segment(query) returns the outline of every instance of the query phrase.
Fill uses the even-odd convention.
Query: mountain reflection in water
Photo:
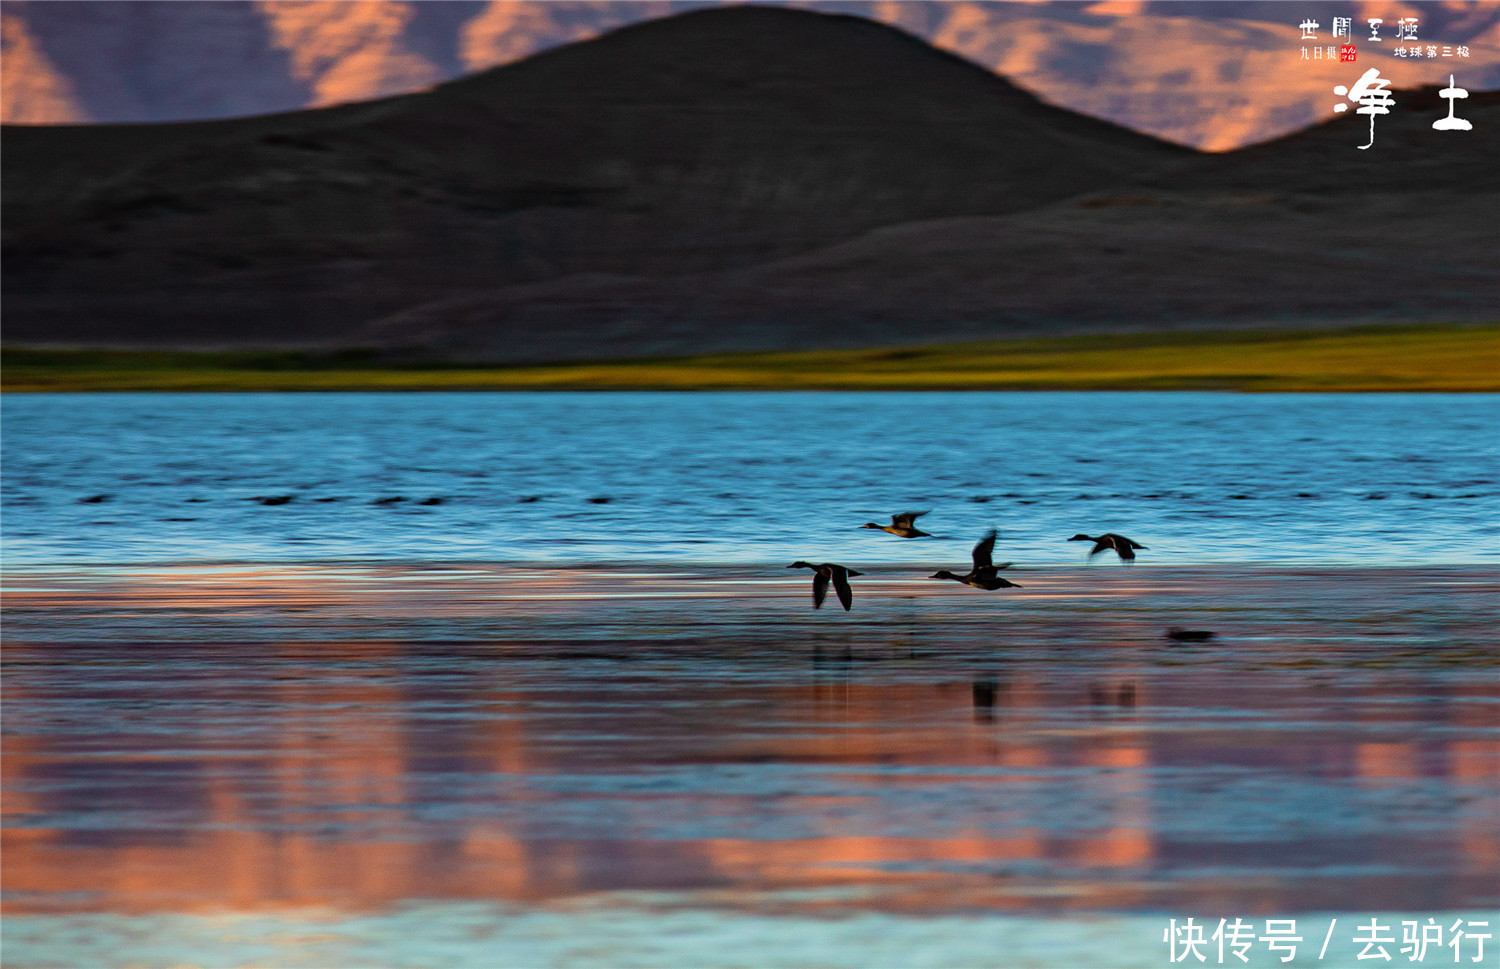
[[[644,573],[304,568],[278,576],[270,569],[13,575],[6,645],[4,780],[7,911],[11,913],[257,911],[315,906],[353,913],[420,898],[542,904],[627,889],[701,892],[725,905],[903,912],[1113,910],[1290,914],[1343,908],[1445,910],[1492,904],[1500,837],[1492,800],[1500,774],[1495,641],[1486,616],[1496,577],[1483,569],[1258,571],[1231,578],[1187,570],[1075,571],[1033,576],[1034,599],[933,588],[877,569],[847,624],[808,609],[803,580],[731,569],[663,577]],[[1220,631],[1213,643],[1176,646],[1162,635],[1176,621]],[[791,902],[777,892],[828,889]]]

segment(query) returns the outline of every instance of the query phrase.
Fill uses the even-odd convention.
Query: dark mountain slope
[[[855,18],[745,6],[703,11],[639,25],[415,95],[333,109],[210,123],[4,129],[5,337],[8,343],[208,346],[341,344],[372,320],[456,296],[598,272],[657,278],[736,269],[832,245],[882,226],[960,216],[998,216],[1032,209],[1191,158],[1192,152],[1048,105],[989,73],[893,29]]]
[[[1500,301],[1500,93],[1474,93],[1458,107],[1474,130],[1444,133],[1431,127],[1448,109],[1433,89],[1395,92],[1393,113],[1376,119],[1376,146],[1364,152],[1368,118],[1342,116],[1293,136],[1225,155],[1199,156],[1107,190],[1003,215],[927,220],[881,229],[817,251],[746,267],[685,276],[577,276],[450,297],[404,311],[371,327],[355,342],[447,357],[502,360],[539,360],[738,350],[791,349],[814,345],[853,347],[1008,336],[1199,327],[1311,326],[1379,322],[1495,321]]]
[[[1500,191],[1500,92],[1469,91],[1469,97],[1456,99],[1454,114],[1471,122],[1469,131],[1440,131],[1432,128],[1433,122],[1449,115],[1449,102],[1436,86],[1411,90],[1393,90],[1390,114],[1375,117],[1373,147],[1361,151],[1359,147],[1369,142],[1370,116],[1355,114],[1358,106],[1349,102],[1347,111],[1322,123],[1276,139],[1220,155],[1203,154],[1167,173],[1149,175],[1138,181],[1179,189],[1266,190],[1331,197],[1393,192],[1406,194],[1432,191],[1477,196]],[[1329,113],[1340,98],[1330,92],[1328,102]]]

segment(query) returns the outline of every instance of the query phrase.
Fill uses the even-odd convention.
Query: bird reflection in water
[[[1001,689],[999,681],[993,678],[981,678],[973,681],[971,689],[975,721],[991,723],[995,720],[995,708],[997,697]]]
[[[1090,704],[1097,708],[1114,706],[1123,709],[1134,709],[1137,701],[1137,690],[1134,681],[1128,681],[1115,687],[1100,683],[1090,683],[1088,689]]]

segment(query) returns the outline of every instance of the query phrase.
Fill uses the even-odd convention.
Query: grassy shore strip
[[[892,349],[729,354],[667,359],[538,366],[421,366],[380,363],[358,353],[324,357],[290,353],[213,353],[5,350],[3,356],[3,390],[10,392],[154,391],[597,390],[658,389],[1033,390],[1442,391],[1500,391],[1500,325],[1440,325],[1307,331],[1211,331],[1000,341]]]

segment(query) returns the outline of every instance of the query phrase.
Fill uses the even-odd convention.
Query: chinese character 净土
[[[1360,149],[1367,149],[1373,145],[1375,116],[1389,113],[1390,106],[1394,104],[1394,100],[1386,89],[1392,81],[1380,76],[1378,68],[1370,68],[1356,83],[1351,90],[1340,85],[1334,87],[1334,93],[1347,96],[1348,100],[1358,102],[1361,106],[1356,113],[1370,116],[1370,142]],[[1347,110],[1347,105],[1340,102],[1333,107],[1336,114]]]
[[[1450,74],[1450,85],[1439,92],[1441,96],[1449,101],[1449,113],[1446,117],[1433,122],[1432,127],[1438,130],[1472,130],[1472,125],[1467,119],[1459,119],[1455,117],[1456,99],[1469,97],[1466,89],[1457,88],[1454,80],[1454,76]]]

